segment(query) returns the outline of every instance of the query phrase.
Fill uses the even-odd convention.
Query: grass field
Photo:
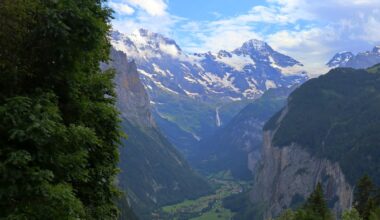
[[[209,181],[216,189],[214,194],[207,195],[194,200],[186,200],[180,203],[175,204],[163,207],[161,209],[159,212],[161,217],[158,219],[167,219],[180,220],[184,219],[199,220],[228,220],[232,218],[234,214],[230,210],[226,209],[222,206],[222,200],[230,195],[239,193],[246,189],[248,184],[247,182],[240,182],[233,179],[229,174],[230,173],[224,172],[226,173],[220,173],[209,177]]]

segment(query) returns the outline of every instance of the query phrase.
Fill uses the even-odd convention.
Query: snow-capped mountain
[[[345,51],[335,54],[334,56],[326,65],[331,68],[342,67],[340,66],[345,66],[349,60],[353,57],[354,57],[354,54],[350,52]]]
[[[215,54],[211,52],[190,54],[183,51],[175,41],[159,34],[142,29],[128,35],[117,32],[111,32],[111,43],[115,49],[125,52],[130,59],[134,59],[141,79],[149,94],[152,106],[153,114],[158,126],[169,140],[177,145],[179,149],[186,153],[191,151],[192,146],[201,139],[211,134],[222,125],[226,123],[249,102],[259,97],[268,89],[279,87],[290,87],[305,81],[307,77],[302,64],[292,58],[277,52],[264,42],[256,40],[247,41],[241,47],[231,51],[221,50]]]
[[[367,68],[379,63],[380,63],[380,46],[376,46],[370,51],[362,52],[355,55],[353,53],[349,52],[341,52],[336,54],[326,65],[331,68],[340,67],[345,67],[358,68],[356,69],[363,68]]]
[[[182,51],[175,41],[158,34],[142,29],[127,35],[117,32],[113,32],[111,38],[112,45],[117,49],[127,53],[129,57],[135,60],[141,74],[143,82],[148,89],[149,93],[154,93],[158,90],[173,94],[177,94],[195,98],[200,98],[204,100],[229,100],[252,99],[256,98],[269,88],[284,87],[288,87],[305,81],[307,78],[302,64],[288,56],[284,55],[273,50],[267,43],[257,40],[251,40],[244,43],[241,47],[231,51],[222,50],[217,53],[202,53],[188,54]]]

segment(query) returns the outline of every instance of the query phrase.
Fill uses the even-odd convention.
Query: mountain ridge
[[[267,43],[257,40],[250,40],[244,43],[241,47],[232,51],[220,50],[217,54],[212,52],[188,54],[182,51],[175,41],[160,34],[141,29],[131,34],[127,35],[114,31],[111,36],[111,41],[115,48],[125,52],[132,58],[136,60],[139,70],[142,74],[142,79],[148,90],[152,93],[150,87],[157,87],[172,93],[177,93],[194,98],[226,98],[233,100],[245,98],[252,99],[262,94],[265,90],[273,87],[288,86],[303,80],[307,79],[306,72],[302,69],[303,65],[290,57],[274,51]],[[169,80],[175,81],[175,84],[170,83]],[[173,64],[174,60],[179,64]]]
[[[365,69],[370,67],[378,63],[380,63],[380,46],[376,46],[370,51],[360,52],[356,54],[354,54],[351,52],[345,51],[337,53],[326,63],[326,67],[327,66],[331,68],[342,67],[349,67],[357,69]]]

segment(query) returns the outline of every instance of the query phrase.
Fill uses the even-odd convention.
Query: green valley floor
[[[186,219],[195,220],[227,220],[232,219],[235,214],[228,209],[223,207],[222,200],[232,195],[241,193],[249,189],[249,182],[242,181],[238,181],[232,178],[229,172],[225,172],[224,173],[220,173],[208,177],[209,181],[215,189],[215,193],[198,198],[194,200],[187,200],[173,205],[165,206],[153,213],[153,219],[160,220],[165,220],[169,219],[178,220],[188,220]]]

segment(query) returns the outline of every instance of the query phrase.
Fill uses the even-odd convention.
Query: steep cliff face
[[[117,71],[115,78],[116,88],[117,98],[118,96],[117,103],[118,107],[123,117],[127,119],[132,123],[143,128],[151,128],[156,127],[155,123],[152,116],[150,109],[150,104],[148,95],[144,87],[140,81],[139,74],[136,65],[134,61],[128,62],[126,55],[121,52],[116,51],[112,49],[111,54],[112,59],[111,64]]]
[[[380,182],[380,172],[378,168],[380,163],[380,104],[380,67],[378,65],[366,70],[357,70],[349,68],[337,68],[318,78],[310,80],[294,91],[289,97],[286,107],[270,119],[264,127],[264,132],[262,158],[258,166],[251,195],[251,199],[256,210],[263,210],[257,217],[261,219],[276,216],[286,208],[293,208],[302,203],[305,198],[312,192],[317,183],[321,182],[324,188],[328,204],[337,215],[343,210],[349,208],[353,200],[352,196],[353,186],[362,175],[368,174],[376,183]]]
[[[290,208],[295,208],[304,202],[307,197],[314,189],[319,181],[324,186],[326,199],[330,207],[332,207],[336,215],[349,208],[353,198],[353,188],[347,181],[338,163],[315,157],[300,147],[295,144],[279,148],[272,145],[272,131],[265,131],[264,138],[262,156],[255,178],[253,189],[250,196],[253,204],[262,208],[262,219],[266,219],[277,216],[285,209]]]
[[[117,104],[122,116],[122,121],[121,125],[124,132],[128,135],[127,139],[122,141],[122,146],[120,149],[120,160],[119,167],[121,170],[118,180],[118,184],[122,190],[127,192],[128,200],[131,204],[133,209],[141,219],[151,219],[152,211],[163,205],[180,201],[200,196],[210,191],[210,187],[204,179],[194,172],[183,158],[162,134],[158,129],[152,117],[148,95],[140,81],[136,66],[134,62],[129,62],[125,54],[119,51],[111,50],[111,56],[112,62],[108,65],[116,70],[116,74],[115,81],[118,100]]]

